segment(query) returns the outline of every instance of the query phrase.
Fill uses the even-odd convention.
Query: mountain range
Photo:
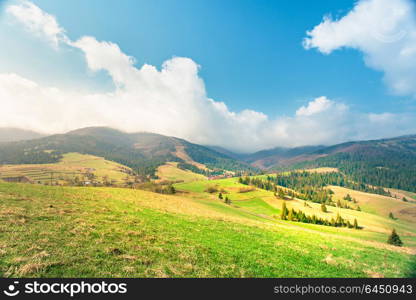
[[[16,128],[6,127],[8,128],[0,128],[0,143],[5,142],[19,141],[39,138],[44,136],[45,135],[35,132],[36,131],[27,130]]]
[[[213,147],[198,145],[179,138],[144,132],[134,133],[126,133],[115,129],[104,127],[88,127],[66,133],[41,137],[35,133],[13,129],[0,129],[0,164],[7,164],[50,163],[58,161],[63,153],[76,152],[100,156],[120,163],[146,174],[150,174],[159,166],[169,161],[179,162],[189,169],[196,170],[201,169],[255,172],[262,170],[272,171],[319,167],[330,167],[337,168],[352,179],[372,185],[400,188],[412,191],[416,191],[416,135],[404,136],[386,139],[348,142],[330,146],[308,146],[292,148],[279,147],[250,154],[238,154],[219,147]]]

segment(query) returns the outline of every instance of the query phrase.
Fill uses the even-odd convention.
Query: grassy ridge
[[[288,222],[269,221],[224,204],[208,196],[190,192],[176,196],[159,195],[149,192],[125,189],[57,187],[0,183],[0,276],[56,277],[86,276],[103,277],[327,277],[409,276],[414,274],[415,266],[412,262],[412,256],[395,248],[373,245],[318,231],[293,225]],[[233,182],[226,181],[225,186],[233,187]]]
[[[186,182],[202,180],[206,179],[207,178],[203,175],[192,172],[188,170],[184,170],[180,169],[177,167],[178,163],[176,162],[169,162],[157,168],[157,170],[156,174],[160,180],[171,181],[182,181]]]
[[[92,173],[96,176],[97,180],[101,182],[103,177],[107,176],[110,181],[112,180],[116,183],[122,183],[126,177],[131,177],[125,171],[131,171],[131,169],[115,162],[106,160],[104,158],[91,155],[76,153],[68,153],[63,155],[61,160],[57,163],[43,164],[4,165],[0,166],[0,178],[5,177],[25,176],[37,183],[51,183],[49,182],[64,184],[78,176],[81,180],[85,176],[86,172]]]

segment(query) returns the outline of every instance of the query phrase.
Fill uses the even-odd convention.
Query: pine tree
[[[225,198],[225,203],[230,205],[231,203],[231,201],[228,197],[227,195]]]
[[[403,244],[403,243],[400,238],[398,234],[396,233],[395,229],[393,229],[391,234],[388,238],[387,243],[393,245],[398,246],[402,246]]]
[[[283,201],[281,212],[281,218],[282,220],[286,220],[286,215],[287,217],[288,211],[286,205],[286,203],[287,202]]]
[[[354,229],[359,229],[358,223],[356,218],[355,220],[354,218],[354,226],[353,224]]]
[[[220,192],[218,196],[218,198],[222,200],[223,198],[223,196],[221,192]]]
[[[285,198],[285,194],[283,190],[284,189],[279,188],[278,193],[278,197],[282,199],[284,199]]]
[[[394,219],[395,219],[395,218],[392,212],[389,213],[389,218]]]
[[[288,215],[288,219],[289,221],[293,221],[294,219],[294,212],[293,208],[289,211]]]
[[[327,209],[325,204],[323,202],[321,205],[321,211],[325,213],[327,212]]]
[[[176,192],[176,190],[171,184],[168,188],[168,193],[171,194],[175,194]]]

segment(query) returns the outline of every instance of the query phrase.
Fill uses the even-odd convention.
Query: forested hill
[[[126,165],[142,173],[151,174],[157,166],[169,161],[189,162],[189,160],[204,164],[209,168],[230,170],[232,171],[253,170],[255,169],[246,164],[203,146],[190,143],[182,139],[150,133],[126,133],[115,129],[104,127],[90,127],[77,130],[64,134],[55,135],[33,140],[5,143],[0,143],[0,164],[19,164],[50,163],[57,162],[63,153],[76,152],[99,156]]]
[[[310,154],[312,156],[318,157],[312,160],[299,162],[292,164],[289,169],[319,167],[335,167],[348,176],[351,180],[365,184],[401,189],[416,192],[416,135],[412,135],[388,139],[345,143],[321,149]]]
[[[25,130],[17,128],[5,127],[7,128],[0,128],[0,143],[3,142],[7,142],[18,141],[34,139],[38,138],[43,137],[43,135],[39,133],[29,130]]]

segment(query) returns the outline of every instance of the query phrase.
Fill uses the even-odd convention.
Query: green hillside
[[[120,164],[103,159],[105,158],[90,155],[75,153],[65,153],[58,162],[46,164],[29,164],[7,165],[0,165],[0,179],[12,179],[22,177],[33,183],[55,185],[75,185],[87,182],[91,184],[118,185],[122,185],[127,181],[135,182],[136,178],[133,171],[129,168]]]
[[[203,165],[203,168],[236,171],[255,170],[247,164],[235,160],[225,155],[205,147],[187,142],[181,139],[150,133],[127,133],[104,127],[91,127],[76,130],[65,134],[55,135],[33,140],[0,144],[0,164],[38,164],[57,163],[65,153],[75,152],[97,156],[119,163],[131,168],[136,172],[145,176],[149,175],[153,176],[157,168],[167,162],[183,162]]]
[[[361,184],[386,187],[416,192],[416,136],[412,135],[388,139],[366,141],[350,142],[322,148],[312,152],[303,153],[297,156],[292,156],[285,161],[270,168],[278,171],[321,167],[330,167],[337,168],[352,180]]]
[[[405,247],[388,246],[385,242],[387,233],[373,231],[336,228],[285,221],[270,217],[279,212],[279,203],[273,203],[273,193],[262,190],[240,192],[241,185],[234,178],[224,180],[195,182],[177,185],[178,195],[164,195],[138,190],[113,188],[55,187],[36,185],[0,183],[0,229],[3,233],[0,237],[0,275],[8,277],[239,277],[399,277],[415,275],[414,249],[406,245],[416,238],[409,233],[414,227],[397,229],[405,242]],[[218,199],[216,194],[204,192],[208,185],[216,185],[232,198],[232,205],[228,205]],[[362,212],[363,218],[369,214]]]

